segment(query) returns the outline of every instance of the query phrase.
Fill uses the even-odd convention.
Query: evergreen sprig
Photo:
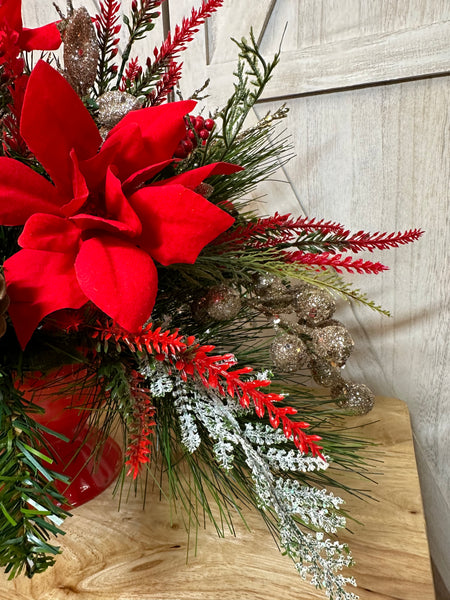
[[[282,254],[276,249],[270,248],[266,249],[262,248],[243,252],[235,251],[225,252],[220,255],[205,253],[199,256],[194,265],[172,265],[169,269],[176,272],[182,286],[187,288],[195,282],[197,289],[208,287],[227,281],[247,289],[253,285],[255,275],[269,273],[284,279],[294,278],[335,293],[347,300],[356,301],[379,313],[390,316],[390,312],[378,305],[359,289],[353,287],[351,283],[345,282],[333,269],[329,268],[316,270],[313,266],[304,265],[300,263],[286,263]]]
[[[231,201],[238,207],[241,217],[249,201],[247,195],[256,188],[260,182],[268,179],[293,156],[293,147],[287,135],[275,131],[275,126],[287,116],[288,109],[283,105],[272,113],[269,112],[252,127],[244,128],[246,119],[251,109],[260,98],[279,60],[279,50],[270,62],[266,62],[259,49],[252,30],[249,43],[244,39],[239,42],[235,41],[239,48],[239,59],[235,75],[234,92],[223,109],[217,112],[215,119],[221,121],[221,126],[217,126],[212,132],[205,145],[199,145],[187,160],[181,162],[179,166],[180,172],[194,168],[194,166],[223,161],[239,164],[244,169],[228,177],[211,177],[208,181],[214,188],[208,199],[229,209]],[[240,217],[236,211],[235,216]]]
[[[219,114],[222,120],[222,138],[224,147],[222,153],[221,160],[228,160],[228,153],[234,146],[236,139],[243,129],[245,120],[251,109],[261,97],[264,90],[271,77],[274,70],[280,59],[281,48],[268,63],[261,54],[252,29],[250,31],[250,42],[243,37],[240,42],[233,39],[239,49],[239,59],[235,75],[238,81],[234,85],[234,92]]]
[[[322,459],[296,454],[285,447],[289,444],[280,432],[274,432],[268,423],[254,423],[248,413],[239,409],[232,401],[225,402],[213,393],[192,383],[188,384],[175,374],[165,374],[164,366],[150,365],[140,371],[148,377],[148,383],[158,414],[158,425],[155,435],[160,451],[160,462],[155,462],[153,476],[168,494],[170,501],[180,503],[184,510],[186,528],[197,530],[201,521],[201,510],[208,517],[221,535],[227,530],[234,532],[233,518],[238,515],[244,520],[243,507],[252,507],[259,512],[270,530],[295,562],[300,572],[324,581],[329,597],[343,600],[357,597],[345,590],[345,584],[352,581],[338,574],[339,569],[351,562],[346,548],[330,542],[314,532],[324,530],[334,534],[335,528],[343,525],[345,512],[339,507],[341,500],[321,489],[324,484],[333,484],[333,477],[326,474],[326,464]],[[337,440],[337,455],[341,440],[344,457],[340,466],[358,471],[366,469],[363,461],[357,458],[346,463],[345,456],[361,450],[365,444],[344,434],[331,432],[328,443],[331,447]],[[320,419],[321,408],[313,393],[304,391],[303,399],[311,414],[322,425],[327,413]],[[323,560],[322,552],[326,549],[327,559]]]
[[[120,86],[124,72],[130,56],[132,48],[135,42],[144,38],[155,26],[154,20],[160,16],[160,12],[154,10],[162,4],[163,0],[138,0],[133,0],[131,6],[131,19],[126,15],[123,16],[123,20],[128,31],[128,40],[122,55],[122,60],[118,72],[116,82],[116,90]]]
[[[15,389],[9,373],[2,371],[0,375],[0,510],[2,514],[0,521],[0,563],[11,579],[24,571],[28,577],[41,572],[54,563],[55,557],[59,552],[59,548],[51,540],[56,535],[65,533],[60,526],[69,514],[62,506],[66,499],[56,490],[55,481],[68,482],[67,478],[54,472],[51,467],[52,461],[40,432],[49,430],[35,421],[31,413],[37,409],[28,403]],[[61,435],[54,434],[61,439]]]

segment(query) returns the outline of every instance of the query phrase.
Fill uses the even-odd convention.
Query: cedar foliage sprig
[[[37,409],[31,405],[15,390],[11,378],[6,372],[1,372],[0,377],[0,509],[2,515],[0,522],[0,566],[4,567],[10,579],[24,571],[28,577],[44,571],[54,563],[59,548],[50,541],[53,536],[64,533],[60,526],[69,513],[61,507],[66,499],[53,487],[56,480],[68,483],[67,478],[52,471],[51,466],[52,460],[45,449],[40,431],[50,431],[35,421],[30,413]],[[62,438],[59,434],[54,433],[55,436]]]
[[[206,146],[193,153],[191,163],[197,161],[201,164],[219,161],[225,161],[239,164],[244,169],[227,178],[214,177],[209,181],[215,190],[209,199],[217,203],[228,201],[238,202],[241,209],[246,205],[245,195],[254,190],[260,182],[267,179],[293,156],[291,144],[288,137],[282,133],[275,134],[273,126],[287,116],[288,109],[283,105],[272,113],[267,113],[255,126],[244,129],[244,123],[249,113],[261,96],[280,58],[280,50],[276,53],[271,61],[266,61],[260,52],[252,30],[249,42],[243,38],[240,43],[234,40],[240,50],[238,63],[235,75],[234,92],[223,109],[214,117],[222,121],[222,127],[214,129]]]
[[[252,108],[260,98],[267,84],[271,78],[272,74],[280,59],[281,49],[275,54],[271,62],[267,62],[259,51],[258,44],[251,28],[250,33],[250,42],[243,38],[239,41],[233,39],[239,49],[239,60],[235,74],[237,78],[234,93],[220,113],[223,122],[222,131],[222,137],[225,148],[222,155],[222,160],[228,160],[228,152],[233,146],[238,135],[242,132],[245,119]]]

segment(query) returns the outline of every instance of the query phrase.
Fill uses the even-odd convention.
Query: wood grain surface
[[[1,575],[0,600],[281,600],[318,600],[325,597],[309,584],[301,580],[289,559],[280,555],[271,536],[256,514],[245,513],[251,533],[236,519],[236,534],[218,538],[211,524],[199,530],[196,553],[191,539],[191,552],[187,561],[188,541],[180,514],[174,514],[170,525],[168,507],[157,492],[149,494],[146,509],[142,510],[142,498],[133,498],[117,512],[117,503],[108,491],[76,511],[68,523],[67,534],[62,540],[63,554],[59,556],[55,567],[31,580],[23,578],[11,582]],[[356,564],[352,571],[358,582],[358,592],[362,600],[433,600],[434,596],[422,507],[407,408],[402,401],[380,397],[372,414],[351,421],[352,425],[370,423],[363,430],[364,436],[380,443],[377,452],[383,463],[377,476],[378,484],[364,484],[375,500],[367,502],[350,497],[346,505],[353,517],[364,524],[348,523],[353,532],[344,532],[340,537],[351,545]]]

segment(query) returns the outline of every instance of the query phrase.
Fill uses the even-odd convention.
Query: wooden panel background
[[[449,222],[448,195],[450,172],[449,141],[450,2],[444,0],[260,0],[251,3],[234,0],[226,0],[222,10],[185,54],[185,76],[182,89],[186,97],[211,75],[209,107],[220,105],[229,93],[236,49],[228,37],[246,35],[252,24],[265,53],[270,56],[278,46],[286,23],[282,62],[263,102],[255,109],[258,116],[287,98],[290,109],[287,125],[293,136],[296,156],[273,183],[265,188],[268,212],[279,210],[338,220],[355,230],[402,230],[420,225],[427,234],[419,243],[379,256],[392,267],[389,273],[356,281],[375,299],[394,312],[390,320],[358,307],[341,306],[340,315],[350,328],[358,346],[348,366],[348,374],[356,380],[367,382],[378,393],[402,397],[410,407],[433,559],[450,590],[450,396],[448,336],[449,312]],[[30,26],[55,18],[51,2],[24,0],[25,23]],[[168,0],[172,26],[201,0]],[[159,40],[155,31],[145,49],[148,55]],[[95,1],[73,3],[95,6]]]

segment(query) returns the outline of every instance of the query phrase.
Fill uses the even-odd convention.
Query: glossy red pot
[[[122,466],[122,451],[116,442],[108,437],[99,453],[93,453],[100,438],[100,431],[96,428],[88,425],[89,415],[93,407],[97,405],[97,387],[90,385],[81,386],[80,383],[86,379],[86,371],[78,365],[67,365],[44,375],[34,372],[18,383],[17,387],[25,397],[45,409],[45,413],[32,415],[37,422],[63,435],[71,441],[67,442],[44,432],[43,437],[49,446],[55,461],[52,466],[53,470],[70,478],[70,485],[56,481],[56,487],[66,497],[69,507],[79,506],[100,494],[117,478]]]

